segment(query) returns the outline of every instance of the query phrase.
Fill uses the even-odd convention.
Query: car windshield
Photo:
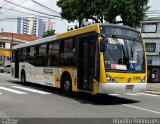
[[[108,38],[104,41],[106,42],[105,55],[105,66],[106,70],[113,70],[130,71],[143,71],[145,70],[144,51],[143,45],[141,41],[131,40],[124,38],[123,39],[119,38]]]

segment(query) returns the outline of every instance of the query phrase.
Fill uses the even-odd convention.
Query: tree
[[[111,23],[122,23],[125,25],[127,25],[133,27],[139,27],[140,25],[140,23],[143,19],[145,15],[145,12],[149,9],[148,4],[147,6],[149,0],[59,0],[58,2],[57,0],[57,5],[62,8],[61,17],[65,19],[69,21],[67,22],[72,22],[76,20],[79,22],[79,27],[82,26],[82,21],[85,19],[92,19],[94,22],[99,23],[103,23],[104,20]],[[121,22],[117,22],[116,19],[117,16],[121,16],[122,20]]]
[[[43,33],[42,38],[44,38],[50,36],[55,35],[55,30],[47,30],[47,31]]]

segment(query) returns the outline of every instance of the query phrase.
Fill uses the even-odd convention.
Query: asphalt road
[[[1,118],[5,117],[10,118],[118,118],[137,118],[141,117],[144,118],[148,117],[153,118],[160,117],[160,95],[145,94],[147,93],[137,94],[130,94],[120,95],[118,94],[90,96],[89,94],[75,93],[71,96],[64,96],[59,89],[32,84],[25,86],[21,85],[19,81],[12,79],[10,75],[6,74],[0,73],[0,116]]]

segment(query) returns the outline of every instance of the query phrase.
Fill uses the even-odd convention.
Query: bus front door
[[[82,38],[84,39],[80,39],[79,46],[79,54],[78,59],[79,57],[78,62],[79,63],[78,70],[78,85],[79,89],[90,91],[92,91],[92,85],[94,74],[95,66],[94,68],[95,62],[95,42],[89,38]]]

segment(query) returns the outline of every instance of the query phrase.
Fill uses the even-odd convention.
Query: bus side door
[[[92,91],[92,84],[94,76],[95,70],[95,47],[96,42],[95,42],[96,40],[92,37],[86,37],[84,38],[80,38],[79,41],[79,45],[78,62],[78,88],[81,89],[85,90]]]

